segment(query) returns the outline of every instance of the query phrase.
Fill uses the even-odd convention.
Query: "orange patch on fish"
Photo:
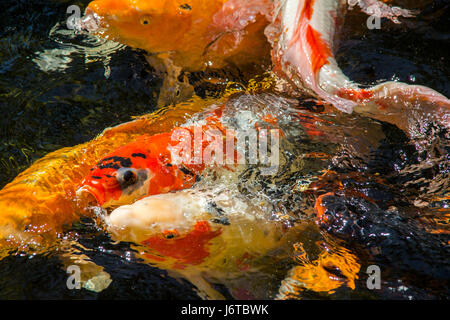
[[[302,12],[302,16],[306,17],[309,20],[311,20],[313,12],[313,7],[315,0],[305,0],[304,5]]]
[[[203,262],[210,254],[208,247],[209,242],[218,236],[222,233],[222,229],[214,230],[213,231],[208,221],[197,221],[193,230],[183,236],[179,236],[177,230],[161,235],[155,235],[142,242],[142,244],[152,249],[162,256],[176,259],[175,268],[182,269],[187,265],[197,265]],[[156,260],[161,261],[166,259],[153,255],[147,254],[146,257],[152,259],[156,258]]]
[[[369,90],[363,89],[342,88],[335,93],[340,97],[354,101],[359,101],[368,100],[372,98],[373,96],[373,92]]]
[[[278,120],[275,116],[271,114],[268,114],[262,117],[263,122],[264,121],[271,124],[278,124]]]
[[[317,152],[311,152],[303,155],[303,158],[312,158],[323,159],[327,159],[331,158],[331,155],[325,154],[327,153]]]
[[[309,25],[306,28],[306,39],[309,45],[312,52],[311,54],[312,64],[311,62],[313,74],[315,74],[321,69],[323,65],[327,64],[330,57],[332,57],[332,53],[330,48],[328,44],[323,40],[321,34]]]
[[[325,134],[321,131],[317,130],[315,125],[310,123],[304,123],[302,124],[305,129],[305,132],[310,136],[315,136],[319,137],[324,135]]]

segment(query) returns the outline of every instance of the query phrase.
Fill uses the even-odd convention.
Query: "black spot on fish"
[[[168,233],[170,234],[166,234],[165,237],[166,239],[170,239],[175,238],[175,234],[173,233]]]
[[[208,202],[208,206],[210,210],[214,214],[222,216],[224,215],[224,210],[219,207],[218,206],[215,202],[211,201],[212,202]]]
[[[108,178],[111,178],[114,177],[108,174],[104,175]]]
[[[132,157],[140,157],[146,159],[146,155],[142,153],[134,153],[133,152]]]
[[[99,165],[99,168],[102,169],[110,168],[115,169],[120,169],[121,166],[115,163],[109,163],[105,164]]]
[[[210,220],[211,222],[224,225],[230,225],[230,224],[229,220],[225,217],[221,217],[219,218],[215,218]]]
[[[101,177],[97,176],[90,176],[94,179],[101,179]]]
[[[166,167],[170,167],[174,166],[170,163],[165,164]]]
[[[195,175],[193,172],[188,169],[184,167],[179,167],[179,170],[185,174],[193,176]]]
[[[187,10],[191,10],[192,8],[189,4],[185,3],[185,4],[180,5],[180,9]]]
[[[119,169],[121,167],[130,167],[132,166],[132,162],[129,158],[125,157],[113,156],[101,160],[97,165],[100,169],[111,168],[115,169]]]

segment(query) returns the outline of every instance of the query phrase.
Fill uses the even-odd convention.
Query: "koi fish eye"
[[[151,19],[150,15],[142,15],[144,16],[140,17],[140,24],[143,25],[149,25],[151,20]]]
[[[122,168],[117,171],[117,173],[116,177],[120,184],[122,188],[125,188],[132,185],[136,183],[138,179],[136,172],[132,169],[128,168]]]

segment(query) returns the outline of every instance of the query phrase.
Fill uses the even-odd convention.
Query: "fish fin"
[[[112,282],[111,276],[105,271],[103,267],[98,265],[94,262],[86,255],[83,253],[89,249],[84,248],[81,244],[72,240],[63,240],[61,243],[63,253],[60,258],[67,272],[70,273],[69,267],[78,267],[80,280],[80,287],[93,292],[100,292],[106,289]]]
[[[161,107],[178,103],[190,99],[194,94],[194,87],[190,85],[186,75],[183,71],[181,67],[175,65],[169,57],[158,55],[147,55],[146,58],[149,63],[160,75],[164,77],[162,86],[160,90],[157,105]],[[181,77],[182,81],[179,81]]]
[[[405,83],[393,81],[389,81],[364,90],[372,94],[365,100],[360,100],[361,102],[354,110],[359,113],[365,114],[376,119],[394,124],[406,132],[411,136],[415,136],[420,127],[433,122],[438,124],[450,130],[450,100],[443,95],[432,89],[424,86],[416,85],[410,85]]]
[[[240,31],[244,30],[247,25],[255,21],[256,14],[264,15],[269,22],[272,18],[272,11],[273,5],[272,0],[248,0],[244,2],[241,0],[228,0],[222,7],[222,9],[213,16],[213,22],[211,26],[213,30],[224,30],[227,32]]]
[[[410,136],[414,136],[417,128],[432,122],[450,129],[449,120],[450,100],[432,89],[423,86],[411,85],[399,82],[385,82],[364,90],[359,84],[352,81],[344,74],[333,55],[333,40],[339,19],[335,19],[341,10],[334,2],[314,2],[312,7],[304,3],[292,0],[288,0],[283,11],[282,22],[282,35],[275,51],[275,70],[281,70],[282,75],[294,83],[300,90],[309,89],[318,97],[331,104],[342,112],[351,113],[353,110],[366,116],[391,123],[406,131]],[[374,13],[382,17],[392,18],[400,16],[408,17],[413,15],[412,11],[389,6],[380,1],[372,0],[356,0],[347,2],[352,5],[359,4],[365,10],[372,6],[376,6],[380,10]]]
[[[204,300],[223,300],[226,298],[222,294],[213,287],[210,282],[207,281],[201,274],[195,273],[190,272],[178,271],[183,277],[196,287],[197,294]]]

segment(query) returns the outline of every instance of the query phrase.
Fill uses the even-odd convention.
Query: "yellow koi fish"
[[[133,141],[143,134],[155,134],[169,130],[178,124],[185,122],[187,116],[192,115],[208,105],[207,100],[196,100],[191,103],[186,103],[176,108],[169,108],[162,112],[141,117],[113,128],[106,129],[103,133],[93,140],[77,146],[65,148],[51,153],[37,161],[8,184],[0,192],[0,247],[14,247],[32,243],[41,244],[47,240],[52,241],[62,232],[64,226],[69,226],[80,218],[81,214],[85,213],[76,202],[76,191],[82,181],[89,174],[89,169],[105,155],[121,146]]]

